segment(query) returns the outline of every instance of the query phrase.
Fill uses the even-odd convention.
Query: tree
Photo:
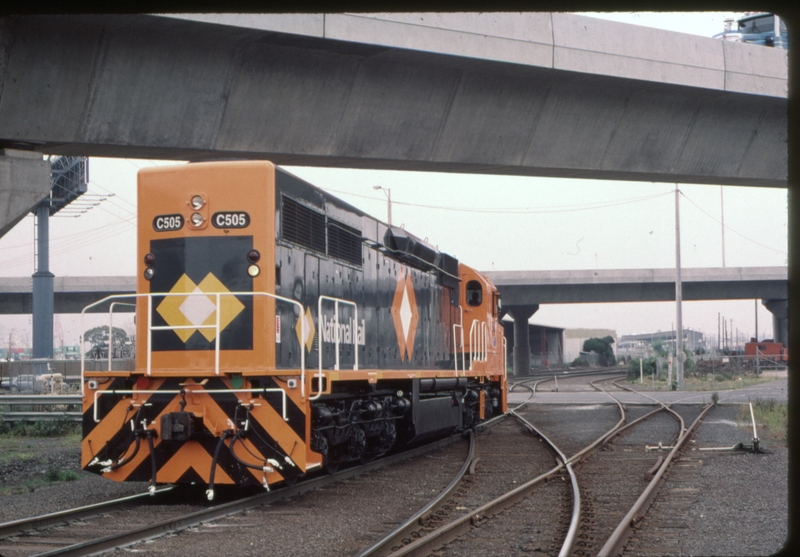
[[[583,345],[583,352],[596,352],[599,356],[599,365],[606,366],[614,365],[616,362],[612,347],[611,346],[614,342],[613,337],[609,336],[601,338],[591,338],[586,340]]]
[[[665,349],[663,341],[659,340],[655,340],[652,344],[652,347],[658,357],[667,357],[667,350]]]
[[[86,331],[83,336],[85,342],[90,342],[94,346],[108,341],[108,326],[99,326]],[[113,327],[113,342],[126,342],[128,339],[128,335],[126,331],[117,327]]]

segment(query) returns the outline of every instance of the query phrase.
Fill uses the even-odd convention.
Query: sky
[[[675,268],[675,184],[388,171],[287,167],[287,170],[379,218],[387,219],[387,200],[383,191],[373,189],[377,185],[391,190],[393,222],[480,271]],[[787,189],[707,186],[679,184],[682,267],[723,267],[721,207],[724,203],[725,266],[779,266],[787,264]],[[136,172],[141,168],[174,163],[174,161],[90,158],[90,192],[98,204],[79,217],[59,216],[51,219],[50,270],[57,276],[135,275]],[[543,305],[530,322],[564,328],[607,328],[619,335],[672,329],[676,316],[675,302],[655,303]],[[744,301],[683,302],[683,325],[716,337],[720,315],[746,338],[754,335],[757,307],[759,338],[772,337],[771,314],[759,303]],[[722,31],[724,18],[741,14],[715,12],[711,14],[664,13],[654,14],[583,14],[608,19],[707,36]],[[0,241],[0,276],[30,276],[33,271],[33,218],[28,216]],[[80,331],[102,323],[93,315],[81,326],[78,316],[57,317],[56,336],[61,331],[65,344],[76,344]],[[0,316],[0,340],[13,331],[20,341],[30,338],[30,316]],[[118,321],[122,327],[131,328],[130,313]]]

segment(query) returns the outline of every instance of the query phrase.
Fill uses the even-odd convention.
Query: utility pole
[[[675,215],[676,237],[676,342],[676,374],[678,382],[678,390],[684,390],[684,384],[683,363],[687,356],[683,353],[682,322],[682,292],[681,269],[680,232],[680,219],[679,206],[680,192],[676,182],[675,189]]]
[[[756,356],[755,360],[756,366],[756,376],[760,375],[759,354],[759,349],[758,326],[758,299],[754,299],[755,313],[755,342]]]
[[[388,223],[391,227],[392,223],[392,209],[391,192],[390,188],[385,188],[381,186],[377,185],[372,188],[376,190],[382,190],[387,198],[388,208],[387,213],[388,211]]]
[[[723,193],[723,186],[720,186],[720,195],[721,217],[721,233],[722,255],[722,267],[724,268],[726,267],[725,258],[725,246],[724,231],[725,227],[724,222],[724,216]]]

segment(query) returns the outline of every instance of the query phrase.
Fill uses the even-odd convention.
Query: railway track
[[[461,436],[457,435],[433,443],[355,467],[341,470],[335,474],[316,477],[289,487],[233,500],[210,507],[198,496],[190,502],[184,501],[146,506],[147,512],[142,513],[143,503],[165,503],[159,499],[169,494],[169,488],[161,490],[160,497],[153,498],[146,494],[36,517],[31,517],[0,524],[0,553],[3,557],[54,556],[81,556],[111,550],[180,531],[257,507],[268,505],[338,482],[369,473],[380,468],[392,466],[401,461],[433,451],[461,440]]]
[[[703,415],[711,408],[707,406],[688,430],[680,416],[663,404],[650,411],[639,410],[637,420],[627,422],[623,404],[616,400],[620,418],[616,424],[569,458],[544,434],[520,414],[526,402],[510,413],[557,455],[554,467],[491,500],[472,504],[472,508],[433,529],[418,528],[414,538],[406,537],[402,546],[382,544],[381,540],[358,555],[427,555],[434,551],[439,555],[486,555],[493,551],[569,555],[619,555],[630,534],[630,527],[638,523],[661,482],[664,472]],[[642,438],[653,435],[652,426],[638,437],[629,433],[622,442],[614,442],[615,451],[600,451],[609,455],[620,454],[623,458],[598,457],[598,449],[610,447],[610,442],[645,420],[662,421],[671,428],[675,449],[665,458],[641,456]],[[641,482],[632,481],[624,494],[608,492],[608,470],[621,468],[641,478]],[[613,380],[606,377],[592,382],[593,387],[613,397],[608,390],[629,390],[615,382],[606,390],[595,384]],[[523,387],[529,389],[532,397],[540,383],[549,379],[540,378],[519,383],[511,388]],[[543,508],[560,519],[555,523],[543,524],[540,517]],[[571,487],[572,496],[567,497],[552,486]],[[516,547],[498,546],[504,540],[515,539]],[[507,511],[502,520],[493,522],[487,519]],[[410,518],[407,527],[420,520],[419,514]],[[493,526],[500,523],[502,532],[493,532]],[[580,470],[580,481],[572,469],[573,465]],[[664,418],[662,412],[670,412],[671,418]],[[535,526],[538,537],[529,533]],[[588,497],[581,498],[582,487]],[[509,536],[509,530],[517,528],[514,534]],[[645,477],[653,480],[647,484]],[[637,447],[640,454],[633,454]]]

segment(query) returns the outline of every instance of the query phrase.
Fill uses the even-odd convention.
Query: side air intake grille
[[[323,214],[305,206],[291,198],[283,195],[282,202],[281,236],[284,241],[290,242],[357,266],[362,266],[362,244],[361,231],[330,218]]]
[[[362,264],[361,235],[360,231],[344,224],[328,218],[328,255],[335,258],[341,259],[349,263],[360,266]]]
[[[283,240],[295,243],[321,253],[325,253],[325,215],[312,210],[288,197],[283,196],[282,221],[281,231]]]

